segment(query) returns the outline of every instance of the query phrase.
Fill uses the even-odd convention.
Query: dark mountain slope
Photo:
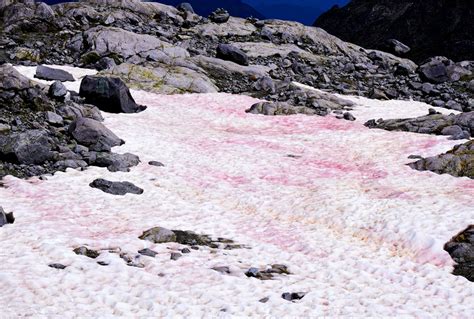
[[[430,56],[441,55],[446,56],[454,60],[474,60],[474,1],[454,0],[409,1],[404,0],[353,0],[348,5],[341,8],[336,6],[318,18],[314,25],[320,27],[344,40],[352,42],[365,47],[383,49],[386,39],[394,38],[410,46],[412,50],[407,57],[419,62]]]

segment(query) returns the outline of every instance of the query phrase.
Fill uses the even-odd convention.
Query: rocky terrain
[[[8,245],[15,245],[12,229],[20,223],[18,211],[33,228],[32,218],[44,225],[42,241],[56,234],[63,245],[72,238],[65,261],[52,260],[46,265],[55,270],[90,269],[94,286],[103,278],[97,266],[143,268],[146,274],[127,273],[136,285],[138,276],[152,285],[151,275],[160,264],[160,255],[176,263],[200,265],[218,275],[262,281],[300,280],[302,268],[315,257],[334,258],[333,252],[314,250],[327,237],[333,250],[364,261],[356,266],[361,273],[380,273],[385,259],[404,265],[386,276],[400,283],[413,279],[411,273],[423,268],[422,279],[432,271],[454,285],[447,268],[454,265],[454,273],[473,281],[474,242],[471,227],[452,237],[471,223],[474,170],[474,61],[455,61],[436,55],[418,64],[395,54],[366,49],[339,39],[320,29],[286,21],[236,18],[219,8],[206,17],[198,16],[190,5],[167,6],[156,2],[87,0],[50,6],[29,0],[0,1],[0,179],[0,206],[0,225]],[[309,284],[279,287],[278,297],[286,302],[328,302],[315,297]],[[283,249],[298,259],[252,262],[257,255],[270,256],[266,250]],[[295,236],[288,234],[296,220],[304,231],[307,247]],[[263,293],[258,304],[278,304],[265,289],[276,284],[255,288]],[[261,220],[271,238],[270,243],[249,224]],[[311,225],[321,224],[324,230],[313,242]],[[39,217],[33,217],[29,197],[37,198]],[[447,210],[453,223],[436,229]],[[369,250],[379,270],[371,269],[365,251]],[[182,223],[199,228],[202,232],[182,231]],[[127,315],[134,311],[112,307],[115,315]],[[231,228],[223,229],[220,215],[227,216]],[[396,293],[414,293],[401,283]],[[65,221],[55,225],[57,212],[63,212]],[[429,206],[433,216],[416,217]],[[376,313],[363,306],[364,314],[388,314],[386,310]],[[211,256],[218,256],[219,264],[208,265]],[[416,103],[427,112],[409,111]],[[201,235],[218,231],[225,237]],[[331,309],[341,309],[331,296]],[[385,248],[373,251],[372,241]],[[357,239],[355,251],[347,244]],[[244,226],[246,235],[234,231]],[[47,206],[53,193],[56,203]],[[463,291],[458,298],[471,298]],[[420,301],[424,311],[431,306]],[[310,315],[303,306],[300,315]],[[129,291],[125,295],[142,298]],[[449,311],[459,306],[449,303]],[[384,104],[395,101],[395,108]],[[440,287],[444,294],[454,293]],[[51,258],[47,249],[41,253]]]
[[[474,5],[473,1],[450,0],[413,1],[409,0],[394,1],[388,0],[352,0],[349,4],[343,7],[334,7],[322,15],[315,21],[314,25],[320,27],[344,40],[352,42],[367,48],[395,50],[396,46],[389,40],[396,39],[407,45],[411,50],[406,51],[402,49],[401,53],[419,63],[432,56],[446,56],[456,61],[473,60],[474,40]]]

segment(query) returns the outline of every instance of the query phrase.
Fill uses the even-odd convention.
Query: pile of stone
[[[57,81],[48,87],[36,83],[23,76],[10,65],[0,65],[0,177],[11,175],[19,177],[27,177],[41,175],[69,168],[84,168],[90,165],[106,167],[112,171],[128,171],[130,167],[138,164],[139,158],[131,154],[115,154],[111,152],[112,147],[122,145],[123,141],[101,123],[103,119],[99,109],[103,109],[103,87],[91,87],[89,79],[86,80],[88,91],[83,97],[67,90],[61,82]],[[106,87],[109,100],[106,107],[114,107],[116,111],[139,111],[144,108],[136,105],[125,85],[118,79],[96,78],[100,83],[114,82],[115,86]],[[91,104],[83,103],[87,99]],[[57,70],[52,71],[65,75]]]

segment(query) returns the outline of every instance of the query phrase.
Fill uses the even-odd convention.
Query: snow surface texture
[[[461,277],[451,276],[452,260],[442,248],[443,244],[474,221],[473,210],[474,180],[415,171],[406,166],[410,154],[432,156],[446,151],[458,142],[435,136],[367,129],[362,124],[333,118],[301,115],[278,117],[247,114],[243,111],[257,101],[249,97],[217,94],[163,96],[133,91],[136,102],[149,106],[146,111],[136,114],[105,114],[105,124],[127,143],[114,151],[131,152],[140,156],[142,163],[129,173],[112,173],[103,168],[90,168],[83,172],[72,170],[52,176],[48,180],[4,178],[5,188],[0,188],[0,203],[8,211],[15,211],[16,222],[0,229],[0,308],[2,317],[34,316],[89,317],[144,317],[181,316],[185,317],[272,316],[400,316],[473,318],[474,284]],[[137,239],[141,232],[155,226],[195,231],[232,239],[250,248],[227,250],[203,248],[185,255],[177,261],[170,260],[170,253],[182,247],[178,244],[155,244]],[[96,178],[132,182],[146,191],[141,195],[113,196],[87,186]],[[275,263],[287,265],[292,274],[267,281],[245,277],[244,272],[250,267],[262,267]],[[155,258],[140,257],[145,268],[128,267],[117,255],[105,250],[118,248],[132,254],[147,246],[159,253]],[[104,250],[96,260],[74,254],[72,249],[81,245]],[[391,102],[389,106],[377,101],[370,101],[374,112],[391,107],[406,110],[411,102]],[[304,298],[294,303],[281,299],[283,292],[308,292]],[[232,274],[222,274],[210,269],[216,266],[229,266]],[[69,266],[62,271],[48,267],[51,262]],[[162,161],[166,167],[148,166],[150,160]],[[97,260],[108,262],[109,266],[98,266]],[[269,296],[266,304],[258,301]]]

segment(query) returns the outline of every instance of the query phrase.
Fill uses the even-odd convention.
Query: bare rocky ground
[[[139,158],[132,154],[113,154],[110,148],[126,143],[103,125],[100,111],[132,113],[143,111],[146,107],[135,104],[127,87],[165,94],[224,92],[249,95],[268,101],[254,105],[247,112],[269,115],[287,115],[299,113],[318,116],[337,115],[344,120],[353,120],[350,113],[353,103],[329,93],[339,93],[364,96],[377,99],[413,99],[462,113],[449,115],[431,114],[419,118],[391,120],[375,119],[366,123],[369,128],[407,131],[425,134],[447,135],[454,139],[467,139],[474,136],[474,61],[455,62],[442,57],[434,57],[421,65],[388,53],[366,49],[340,40],[321,29],[303,26],[295,22],[233,18],[220,11],[208,18],[198,16],[184,8],[178,9],[160,4],[135,1],[82,1],[51,6],[27,0],[19,1],[0,1],[0,176],[11,175],[22,177],[42,175],[71,167],[84,169],[89,165],[103,166],[113,171],[125,171],[138,164]],[[474,155],[471,140],[445,154],[417,161],[409,165],[415,169],[474,178]],[[54,70],[43,69],[36,75],[40,78],[59,81],[48,87],[34,83],[16,72],[11,65],[68,65],[98,69],[100,75],[83,81],[80,93],[68,92],[60,82],[71,80],[68,75]],[[472,281],[472,240],[470,236],[462,258],[456,258]],[[323,90],[318,92],[303,89],[293,83],[302,83]]]

